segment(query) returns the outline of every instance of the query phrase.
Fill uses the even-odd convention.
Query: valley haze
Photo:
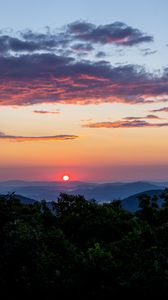
[[[145,182],[141,181],[131,182],[118,182],[96,183],[84,182],[76,181],[62,182],[58,181],[54,182],[42,181],[30,181],[12,180],[7,181],[0,181],[0,193],[2,194],[15,192],[16,194],[20,194],[26,197],[36,200],[40,201],[45,199],[47,201],[56,201],[60,193],[65,193],[73,195],[83,195],[87,200],[94,199],[99,202],[109,202],[115,199],[123,199],[132,195],[143,192],[151,190],[156,190],[163,189],[168,186],[168,182]]]

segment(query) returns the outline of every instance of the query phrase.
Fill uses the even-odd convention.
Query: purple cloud
[[[127,120],[137,120],[152,119],[160,119],[158,116],[154,115],[146,115],[148,116],[140,117],[134,117],[136,116],[130,117],[125,117],[122,119]]]
[[[78,136],[74,135],[63,135],[45,136],[20,136],[10,135],[0,132],[0,140],[8,140],[21,142],[32,141],[36,142],[37,141],[60,141],[73,140],[79,138]]]
[[[168,107],[163,107],[163,108],[151,110],[151,112],[168,112]]]
[[[45,110],[34,110],[33,112],[37,114],[60,114],[60,110],[51,111]]]
[[[61,50],[65,50],[66,47],[70,52],[71,48],[82,53],[88,52],[93,50],[95,44],[100,44],[102,45],[111,44],[123,46],[132,46],[146,42],[153,42],[153,37],[142,32],[140,30],[127,25],[121,22],[117,22],[109,24],[103,25],[97,25],[82,21],[77,21],[67,25],[57,30],[52,30],[52,31],[48,28],[46,32],[40,33],[29,30],[11,35],[10,31],[7,35],[6,32],[0,31],[0,54],[3,55],[12,51],[16,53],[21,53],[25,52],[27,53],[42,52],[57,53]]]
[[[121,120],[113,122],[103,122],[87,123],[83,125],[83,127],[92,128],[135,128],[152,127],[167,127],[168,125],[168,123],[151,123],[141,120],[123,121],[124,120],[119,121]]]
[[[51,51],[52,51],[57,48],[59,44],[56,36],[51,38],[50,36],[47,40],[47,35],[43,34],[43,38],[41,40],[37,35],[37,37],[31,40],[25,39],[23,39],[19,37],[13,37],[6,35],[1,35],[0,38],[0,52],[1,54],[11,51],[18,53],[23,52],[33,53],[32,52],[45,50],[50,52]]]
[[[107,61],[92,62],[88,60],[81,60],[77,61],[73,58],[49,53],[37,54],[28,54],[17,56],[0,56],[0,105],[30,105],[38,103],[58,103],[89,104],[108,102],[118,102],[134,104],[137,103],[147,103],[156,101],[158,101],[158,97],[168,97],[168,71],[167,69],[160,75],[149,73],[142,67],[135,65],[127,65],[113,66]]]
[[[68,25],[68,33],[73,36],[74,40],[75,39],[86,41],[89,41],[93,43],[108,44],[112,44],[126,46],[132,46],[145,42],[151,42],[153,41],[153,37],[149,35],[143,34],[140,30],[127,25],[125,23],[119,22],[115,22],[110,24],[97,26],[91,23],[86,22],[82,21],[77,21],[73,23]]]

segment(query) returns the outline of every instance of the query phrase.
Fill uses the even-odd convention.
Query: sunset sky
[[[97,181],[164,180],[168,180],[168,38],[167,34],[168,22],[168,0],[150,0],[146,1],[120,0],[116,1],[110,0],[64,0],[60,1],[50,0],[14,0],[6,0],[1,2],[0,19],[0,180],[12,179],[35,180],[60,180],[63,174],[69,174],[72,180]]]

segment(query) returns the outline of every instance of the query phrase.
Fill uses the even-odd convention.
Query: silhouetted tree
[[[11,294],[15,297],[18,291],[26,295],[30,294],[47,295],[52,293],[61,298],[75,297],[79,299],[87,299],[94,298],[111,299],[114,295],[121,296],[131,294],[151,297],[156,296],[162,298],[168,296],[168,209],[167,205],[159,208],[157,204],[157,198],[142,194],[140,198],[140,210],[135,213],[130,213],[122,208],[120,202],[116,202],[99,204],[94,201],[88,201],[82,196],[77,196],[61,194],[57,202],[51,204],[45,201],[39,202],[29,205],[21,204],[15,195],[8,195],[0,197],[0,288],[1,294],[7,296]],[[164,190],[162,197],[167,204],[168,190]]]
[[[163,200],[163,206],[167,208],[168,208],[168,188],[164,188],[166,189],[161,193],[160,198],[164,199]]]

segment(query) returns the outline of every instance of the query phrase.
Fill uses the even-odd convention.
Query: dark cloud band
[[[37,54],[29,55],[29,54],[18,56],[0,57],[0,105],[30,105],[38,103],[57,103],[90,104],[108,102],[118,102],[135,104],[136,103],[145,103],[158,101],[158,97],[168,97],[168,71],[166,68],[162,75],[157,75],[147,72],[144,68],[137,65],[124,65],[115,67],[106,61],[93,62],[88,60],[83,60],[77,61],[71,57],[67,57],[49,54]]]
[[[154,115],[150,115],[152,114],[142,117],[138,117],[132,116],[133,117],[128,117],[122,118],[125,120],[130,120],[128,121],[133,120],[137,120],[152,119],[160,119],[158,116]]]
[[[126,46],[132,46],[145,42],[151,42],[153,41],[153,37],[149,35],[147,35],[143,33],[138,29],[128,26],[124,23],[120,22],[116,22],[109,24],[103,25],[99,25],[97,26],[91,23],[80,21],[78,21],[68,25],[68,29],[69,34],[73,35],[73,38],[85,41],[89,41],[93,43],[108,44],[112,44]]]
[[[44,114],[42,115],[47,114],[55,114],[53,115],[57,114],[60,114],[60,110],[51,111],[45,110],[34,110],[33,112],[37,114]]]
[[[32,142],[41,141],[60,141],[73,140],[78,138],[78,136],[74,135],[63,135],[45,136],[22,136],[8,135],[1,132],[0,133],[0,140],[8,140],[21,142],[25,142],[34,141]]]
[[[104,122],[88,123],[84,124],[83,127],[92,128],[136,128],[153,127],[167,127],[168,125],[168,123],[150,123],[142,120],[138,120],[126,121],[120,120],[122,121],[108,122]]]
[[[168,112],[168,107],[163,107],[163,108],[151,110],[151,112]]]
[[[0,39],[0,53],[2,54],[7,53],[11,51],[18,53],[24,52],[31,53],[39,51],[44,51],[51,52],[68,47],[72,48],[76,51],[92,51],[95,44],[100,44],[102,45],[111,44],[130,47],[139,44],[146,42],[152,42],[154,38],[150,35],[145,34],[138,29],[127,25],[121,22],[115,22],[110,24],[102,25],[97,25],[82,21],[77,21],[67,25],[62,29],[55,30],[51,31],[49,28],[43,33],[39,33],[29,30],[15,34],[14,36],[1,32]]]

